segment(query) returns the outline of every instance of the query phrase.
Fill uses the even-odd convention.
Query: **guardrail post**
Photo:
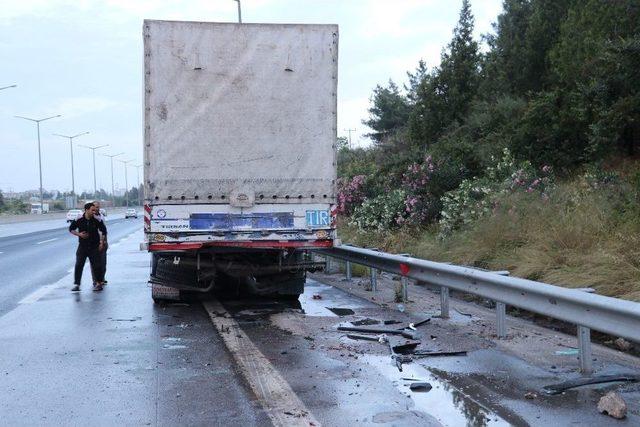
[[[498,338],[505,338],[507,334],[506,329],[506,305],[501,302],[496,302],[496,306],[497,324],[496,323],[497,330],[497,334]]]
[[[377,269],[376,269],[372,267],[370,269],[370,279],[372,292],[374,292],[374,294],[377,290]]]
[[[592,360],[591,337],[590,328],[578,325],[577,328],[578,341],[580,364],[580,369],[582,373],[589,374],[593,373]]]
[[[402,297],[403,303],[406,303],[408,300],[408,279],[406,276],[402,276],[401,279],[402,293]]]
[[[346,279],[347,281],[351,281],[352,279],[352,264],[350,261],[346,261],[345,264],[346,275]]]
[[[446,319],[450,318],[449,307],[449,288],[445,287],[440,287],[440,294],[441,310],[440,317]]]

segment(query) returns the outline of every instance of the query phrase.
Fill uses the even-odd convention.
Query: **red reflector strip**
[[[264,241],[230,242],[226,241],[208,242],[195,242],[173,243],[151,243],[149,246],[149,251],[164,251],[187,250],[199,249],[205,247],[227,247],[250,248],[275,249],[300,248],[329,248],[333,247],[333,240],[319,240],[314,242],[296,241]]]

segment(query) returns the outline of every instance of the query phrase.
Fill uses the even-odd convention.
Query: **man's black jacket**
[[[99,221],[94,218],[88,219],[83,214],[83,216],[71,222],[69,226],[69,231],[77,230],[79,232],[87,231],[89,237],[85,239],[79,237],[79,245],[87,247],[98,247],[100,240],[100,236],[98,231],[102,232],[106,237],[107,229],[103,222]]]

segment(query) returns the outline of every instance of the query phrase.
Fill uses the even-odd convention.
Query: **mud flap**
[[[175,288],[158,284],[152,284],[152,298],[156,303],[162,301],[181,301],[181,295],[180,290]]]

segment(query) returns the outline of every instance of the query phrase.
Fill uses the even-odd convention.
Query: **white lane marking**
[[[320,426],[320,424],[276,369],[251,341],[238,324],[217,300],[203,302],[203,304],[219,334],[238,365],[240,371],[252,389],[274,426]]]
[[[46,285],[23,298],[18,304],[30,304],[36,302],[57,287],[57,285]]]
[[[5,252],[1,252],[0,250],[0,254],[3,254]]]
[[[54,238],[50,239],[38,242],[35,244],[41,244],[50,242],[60,239],[58,238]]]

